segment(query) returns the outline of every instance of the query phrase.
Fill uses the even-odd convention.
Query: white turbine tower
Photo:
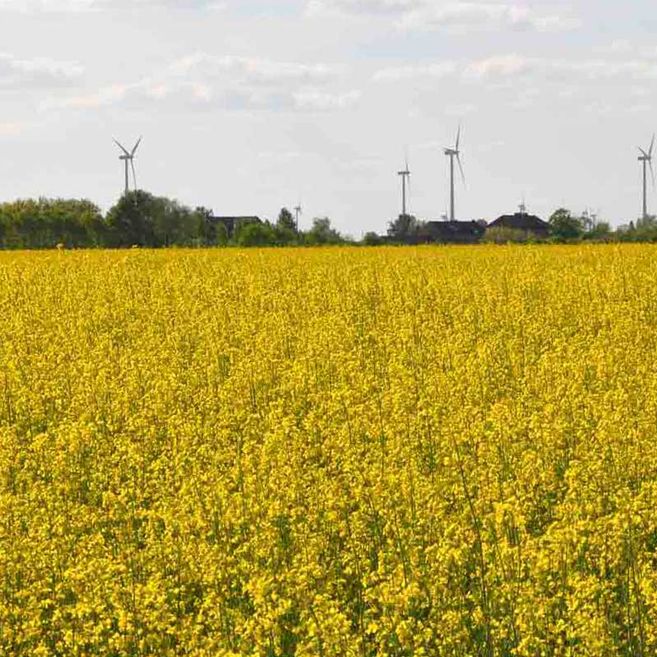
[[[132,169],[134,188],[136,192],[137,188],[137,182],[134,161],[135,154],[142,140],[142,137],[140,137],[131,151],[129,151],[120,143],[115,138],[114,140],[115,144],[120,148],[123,154],[118,158],[123,161],[125,165],[125,194],[128,194],[129,190],[129,168]]]
[[[455,219],[455,158],[459,168],[464,185],[465,183],[465,177],[460,157],[460,144],[461,128],[459,127],[457,134],[455,145],[453,148],[448,147],[444,148],[444,154],[450,159],[450,209],[449,220],[453,222]]]
[[[411,173],[409,169],[408,160],[407,155],[405,161],[405,169],[398,172],[398,176],[400,176],[402,180],[402,216],[405,217],[407,216],[407,182],[410,193],[410,179]]]
[[[648,218],[647,195],[647,171],[649,166],[650,169],[653,185],[655,184],[655,177],[652,162],[653,151],[655,143],[655,137],[654,134],[648,151],[647,152],[639,146],[639,150],[641,154],[638,159],[642,163],[643,183],[643,217],[644,221]]]

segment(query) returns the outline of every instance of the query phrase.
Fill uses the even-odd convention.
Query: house
[[[486,229],[485,222],[473,221],[428,221],[420,226],[418,233],[418,243],[448,243],[469,244],[478,243],[485,233]]]
[[[517,231],[521,231],[526,237],[530,237],[538,239],[544,239],[550,236],[550,224],[546,222],[534,215],[528,214],[522,206],[520,211],[512,215],[503,215],[488,225],[488,229],[501,228]]]
[[[209,216],[208,219],[209,224],[215,227],[222,223],[225,228],[228,239],[231,239],[240,226],[250,223],[262,223],[262,220],[256,216],[235,216],[231,217]]]

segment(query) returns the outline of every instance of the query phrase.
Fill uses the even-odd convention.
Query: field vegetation
[[[648,245],[530,246],[434,248],[0,252],[0,654],[33,656],[416,657],[648,656],[657,653],[657,248]]]

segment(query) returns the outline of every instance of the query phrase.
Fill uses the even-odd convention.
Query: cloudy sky
[[[140,187],[194,205],[206,205],[219,214],[255,214],[273,218],[281,206],[304,205],[303,223],[327,214],[341,230],[359,237],[365,230],[384,230],[387,221],[401,210],[398,172],[407,153],[412,174],[411,210],[422,218],[439,218],[448,207],[447,164],[441,148],[453,142],[458,125],[463,124],[463,162],[468,184],[457,187],[458,218],[490,218],[515,209],[524,196],[529,209],[545,217],[560,204],[580,212],[588,207],[616,225],[639,215],[641,206],[638,144],[647,147],[657,126],[657,41],[657,5],[649,0],[275,0],[0,0],[0,199],[42,195],[90,198],[107,209],[122,192],[122,169],[111,137],[130,143],[145,135],[136,161]],[[651,189],[651,206],[657,210],[657,194]]]

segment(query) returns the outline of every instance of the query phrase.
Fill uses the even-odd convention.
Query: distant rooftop
[[[478,222],[474,221],[428,221],[422,227],[419,232],[419,237],[428,241],[445,242],[477,242],[485,232],[485,226]]]
[[[490,224],[488,228],[504,227],[519,230],[544,232],[549,230],[550,225],[545,221],[534,215],[522,211],[511,215],[503,215]]]

